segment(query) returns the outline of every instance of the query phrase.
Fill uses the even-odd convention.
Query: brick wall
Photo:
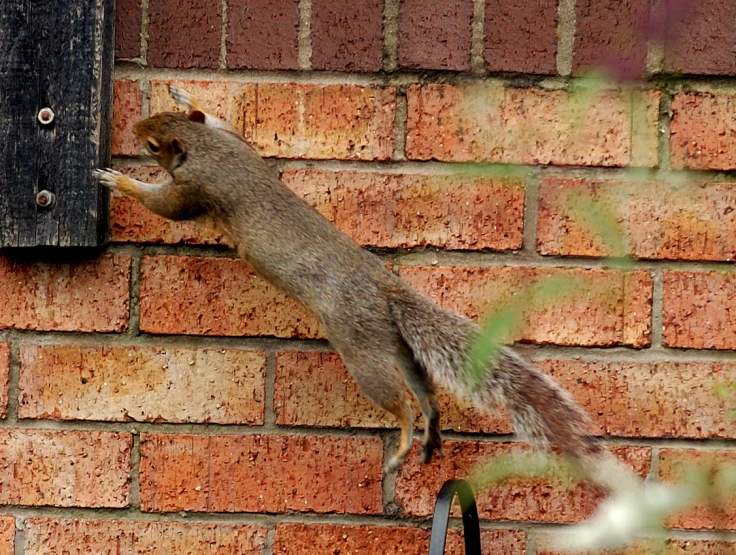
[[[671,480],[686,461],[736,460],[733,402],[715,395],[713,383],[736,383],[736,320],[731,314],[736,292],[732,263],[736,250],[736,191],[730,171],[736,169],[736,4],[729,0],[669,1],[629,0],[481,0],[340,2],[328,0],[117,0],[114,166],[141,179],[159,179],[163,173],[141,154],[129,130],[140,117],[172,107],[165,85],[176,81],[201,98],[210,109],[238,126],[295,191],[361,244],[376,250],[401,276],[442,303],[474,318],[543,277],[577,280],[574,294],[533,310],[516,338],[528,344],[524,351],[564,384],[592,415],[601,440],[641,474]],[[114,197],[110,217],[111,244],[99,254],[0,255],[0,554],[115,553],[333,554],[426,553],[433,499],[443,479],[465,474],[475,462],[506,453],[515,443],[504,415],[482,415],[442,396],[447,458],[424,468],[414,451],[397,477],[381,478],[382,461],[399,440],[392,420],[359,393],[314,318],[231,255],[214,232],[158,219],[127,198]],[[553,523],[577,522],[589,515],[600,498],[592,489],[522,478],[479,494],[486,553],[547,553]],[[736,547],[736,510],[698,507],[671,520],[669,553],[715,554]],[[635,264],[619,265],[605,256],[617,253],[568,199],[614,210]],[[602,63],[622,76],[642,79],[631,86],[578,95],[577,76]],[[460,537],[451,534],[452,553],[461,553]]]

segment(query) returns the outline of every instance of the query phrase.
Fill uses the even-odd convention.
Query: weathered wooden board
[[[0,247],[57,246],[97,246],[105,241],[108,193],[91,177],[92,168],[109,164],[113,54],[114,0],[0,0]],[[37,194],[45,189],[55,194],[55,205],[45,208],[37,202]],[[39,110],[49,107],[54,113],[53,122],[44,126],[38,119]]]

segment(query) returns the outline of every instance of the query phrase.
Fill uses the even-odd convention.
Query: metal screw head
[[[39,207],[48,208],[52,207],[55,203],[55,194],[47,190],[43,190],[38,192],[36,196],[36,201]]]
[[[54,119],[55,115],[52,109],[48,107],[46,107],[39,110],[38,115],[38,121],[43,125],[48,125],[52,123]]]

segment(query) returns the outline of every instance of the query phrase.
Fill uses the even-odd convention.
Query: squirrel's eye
[[[159,145],[156,141],[152,139],[148,139],[147,144],[147,146],[151,153],[158,153],[160,149]]]

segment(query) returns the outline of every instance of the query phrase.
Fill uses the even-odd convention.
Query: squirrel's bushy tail
[[[487,412],[498,403],[506,407],[516,433],[520,439],[538,445],[554,444],[575,461],[592,481],[611,490],[632,487],[639,481],[628,468],[599,446],[588,432],[590,422],[587,415],[555,381],[507,347],[500,347],[490,364],[488,370],[478,377],[468,372],[466,358],[470,344],[481,328],[464,317],[440,307],[408,287],[389,301],[394,321],[402,338],[412,351],[416,362],[422,366],[437,384],[459,396],[471,399],[476,408]]]

